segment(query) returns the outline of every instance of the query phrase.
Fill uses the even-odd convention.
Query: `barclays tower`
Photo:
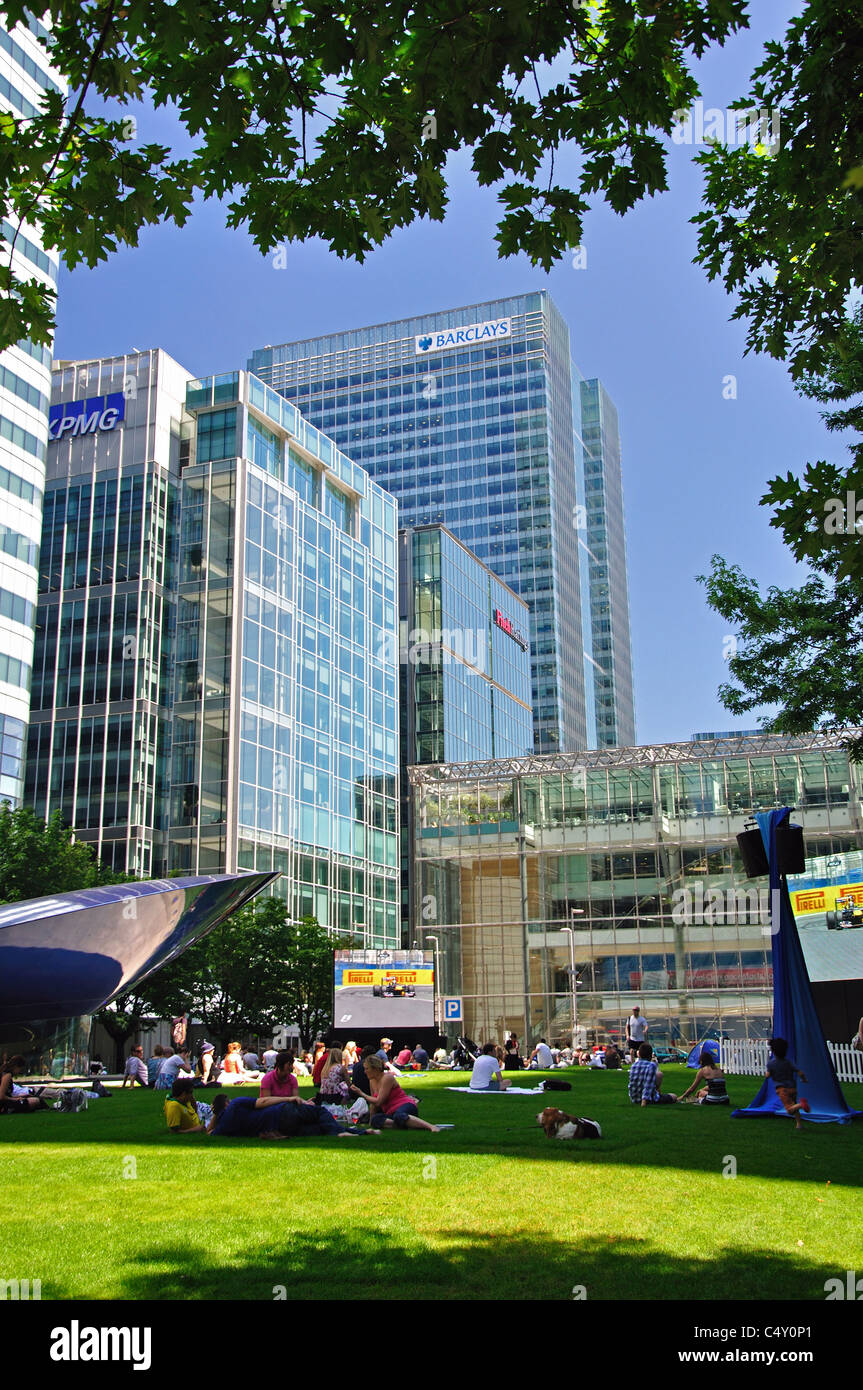
[[[581,451],[575,423],[581,399],[574,387],[568,327],[547,293],[543,291],[257,350],[249,368],[292,402],[398,500],[400,521],[405,527],[443,524],[529,605],[535,752],[579,751],[597,740],[586,695],[591,638],[582,621],[593,605],[582,602],[580,553],[585,543],[579,528]]]

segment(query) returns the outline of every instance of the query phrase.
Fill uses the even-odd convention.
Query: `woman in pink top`
[[[372,1113],[370,1124],[375,1129],[389,1127],[422,1129],[433,1132],[439,1132],[439,1128],[419,1118],[417,1105],[399,1086],[394,1073],[385,1071],[383,1062],[380,1057],[373,1055],[364,1060],[363,1067],[370,1086],[371,1094],[366,1093],[356,1086],[351,1087],[352,1091],[366,1100]]]

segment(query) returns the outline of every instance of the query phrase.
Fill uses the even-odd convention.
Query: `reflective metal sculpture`
[[[276,872],[181,878],[106,886],[18,902],[0,908],[0,1027],[91,1014],[166,963],[248,901],[279,876]]]

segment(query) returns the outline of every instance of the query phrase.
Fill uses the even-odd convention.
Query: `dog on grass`
[[[544,1131],[548,1138],[567,1139],[595,1139],[603,1137],[599,1123],[588,1118],[571,1116],[556,1108],[548,1107],[536,1116],[537,1122]]]

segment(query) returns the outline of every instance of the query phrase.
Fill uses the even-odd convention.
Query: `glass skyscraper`
[[[585,627],[592,637],[587,681],[591,681],[596,734],[596,747],[635,745],[636,737],[619,427],[616,408],[601,383],[596,378],[577,382],[584,503],[581,555],[588,611]]]
[[[399,945],[398,668],[396,503],[281,397],[245,372],[198,380],[160,351],[65,366],[55,374],[26,799],[45,817],[55,810],[114,867],[140,876],[275,868],[292,912],[360,935],[373,947]]]
[[[407,769],[411,765],[460,762],[503,757],[520,757],[532,750],[533,731],[527,605],[444,527],[433,525],[399,531],[399,587],[402,797],[402,917],[412,940],[415,933],[413,878],[413,823]]]
[[[397,946],[399,872],[396,504],[366,474],[279,395],[245,372],[190,383],[185,402],[195,424],[182,477],[170,842],[172,867],[206,871],[220,867],[281,869],[292,912],[362,935],[370,945]]]
[[[0,606],[0,800],[19,805],[22,799],[38,580],[38,560],[48,435],[48,411],[51,388],[51,349],[23,339],[0,354]],[[47,53],[38,38],[48,39],[48,31],[32,16],[28,26],[0,27],[0,109],[19,119],[37,115],[44,93],[66,91],[58,74],[51,72]],[[0,235],[7,262],[11,253],[12,269],[21,280],[34,280],[55,289],[59,264],[57,254],[43,249],[38,225],[26,223],[19,228],[6,219],[0,223]]]
[[[185,389],[191,374],[159,350],[100,360],[60,364],[55,374],[45,502],[25,800],[46,818],[55,811],[115,869],[142,877],[163,876],[168,870],[167,837],[176,569],[177,515]]]
[[[398,499],[402,525],[441,523],[529,604],[535,750],[542,752],[584,749],[590,740],[585,688],[585,654],[591,648],[582,631],[574,399],[568,327],[545,290],[255,351],[249,367],[300,408]]]

